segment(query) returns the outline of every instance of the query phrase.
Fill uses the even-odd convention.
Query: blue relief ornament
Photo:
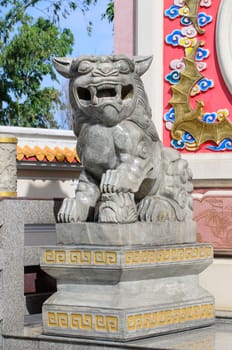
[[[183,150],[185,147],[185,143],[182,139],[178,140],[173,139],[172,141],[171,139],[171,145],[176,149]]]
[[[195,140],[191,134],[187,132],[184,133],[182,138],[183,142],[188,143],[195,143]]]
[[[174,31],[166,36],[166,40],[165,38],[167,44],[171,44],[173,46],[178,46],[179,44],[179,39],[184,36],[182,36],[181,30],[174,30]]]
[[[199,47],[196,53],[196,61],[201,61],[208,57],[209,57],[210,51],[207,49],[205,49],[201,47]]]
[[[205,92],[211,88],[215,87],[214,86],[214,84],[213,80],[208,79],[206,78],[202,78],[198,83],[198,85],[201,91],[204,92]]]
[[[168,112],[165,113],[164,117],[164,121],[167,121],[168,123],[168,121],[173,123],[175,120],[175,113],[174,108],[170,108]]]
[[[192,24],[191,20],[187,17],[183,16],[185,17],[182,17],[180,21],[181,25],[186,26],[188,26]]]
[[[217,113],[213,112],[211,113],[205,113],[202,118],[202,121],[208,123],[215,123],[217,119]]]
[[[167,75],[166,75],[165,79],[171,84],[177,84],[179,82],[180,78],[180,72],[176,70],[175,70],[171,72]]]
[[[206,14],[202,12],[203,13],[199,13],[198,16],[198,22],[199,26],[203,27],[212,22],[212,16]]]
[[[224,139],[218,146],[211,146],[205,147],[208,149],[214,151],[226,151],[230,150],[231,152],[232,148],[232,140],[228,138]]]
[[[165,16],[171,19],[175,19],[175,18],[179,17],[179,8],[181,7],[174,5],[171,6],[171,7],[166,10],[165,11]]]

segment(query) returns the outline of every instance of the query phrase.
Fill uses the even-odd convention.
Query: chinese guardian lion
[[[68,198],[64,200],[58,215],[58,222],[79,222],[92,221],[118,223],[129,223],[137,221],[155,222],[168,220],[175,221],[183,221],[192,216],[191,183],[191,172],[186,161],[182,159],[176,150],[165,148],[161,143],[151,117],[151,111],[141,78],[152,62],[152,57],[134,57],[130,59],[123,55],[113,55],[109,56],[82,56],[76,59],[62,58],[54,58],[54,67],[60,74],[69,79],[69,92],[73,115],[73,124],[74,132],[77,137],[77,151],[80,157],[83,167],[76,190],[75,198]]]

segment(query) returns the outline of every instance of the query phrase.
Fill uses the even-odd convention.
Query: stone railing
[[[0,308],[1,330],[2,334],[22,330],[24,326],[25,303],[24,294],[24,267],[39,265],[39,246],[45,244],[50,244],[49,238],[43,237],[43,242],[38,241],[36,246],[32,245],[34,240],[30,241],[27,231],[27,237],[25,237],[25,227],[36,225],[38,231],[39,225],[50,225],[55,224],[56,213],[60,203],[52,200],[44,200],[12,199],[2,198],[0,201],[0,266],[1,273],[0,288],[1,291]],[[24,248],[24,237],[28,245]]]

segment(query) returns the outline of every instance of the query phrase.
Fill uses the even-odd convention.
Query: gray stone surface
[[[196,285],[196,281],[191,280],[188,278],[173,278],[165,281],[159,280],[142,282],[119,283],[115,289],[114,286],[75,285],[75,287],[70,285],[63,288],[46,301],[43,306],[43,328],[45,333],[52,334],[100,339],[106,339],[122,341],[147,337],[153,335],[189,329],[212,324],[214,321],[214,300],[207,292]]]
[[[41,334],[41,326],[28,327],[22,332],[17,332],[4,338],[4,350],[52,350],[50,349],[59,350],[98,350],[102,349],[107,350],[118,349],[122,350],[131,349],[140,349],[147,350],[151,349],[155,350],[231,350],[232,338],[232,324],[231,320],[218,319],[215,325],[194,330],[159,336],[123,343],[105,341],[101,340],[94,340],[46,336]]]
[[[26,246],[28,247],[24,247],[24,266],[35,266],[40,264],[40,256],[41,250],[40,252],[40,247],[36,246],[35,247],[31,246]]]
[[[196,225],[194,221],[190,220],[187,222],[169,222],[169,221],[153,223],[138,222],[129,224],[110,224],[112,225],[101,223],[81,223],[59,224],[56,225],[57,239],[57,244],[80,244],[78,245],[87,244],[122,246],[127,245],[159,245],[166,244],[189,243],[196,241]]]
[[[198,274],[212,262],[213,250],[211,245],[194,243],[184,244],[160,245],[128,244],[116,246],[110,245],[110,238],[115,239],[113,233],[115,228],[108,225],[107,238],[108,246],[102,246],[98,244],[99,235],[88,237],[89,245],[60,245],[43,248],[41,256],[41,268],[53,277],[57,278],[58,291],[43,304],[43,324],[45,333],[92,338],[101,338],[122,341],[168,332],[192,328],[211,324],[214,320],[214,302],[213,297],[198,285]],[[117,225],[123,228],[138,224],[124,225]],[[74,227],[82,224],[70,225]]]
[[[54,224],[56,221],[56,216],[61,204],[61,200],[41,200],[35,199],[37,200],[30,199],[32,200],[26,199],[18,199],[19,204],[20,208],[20,212],[23,217],[24,221],[24,224]]]
[[[83,56],[74,59],[64,58],[55,58],[53,62],[57,71],[69,80],[70,103],[73,111],[74,132],[78,136],[77,149],[84,168],[80,176],[76,191],[75,198],[66,198],[63,203],[58,215],[58,221],[63,222],[81,222],[97,218],[99,222],[124,223],[129,223],[137,221],[156,222],[169,220],[173,222],[187,220],[192,217],[191,179],[192,175],[187,162],[181,158],[179,153],[173,149],[165,149],[159,139],[155,126],[152,121],[151,111],[141,78],[151,65],[152,57],[135,57],[129,58],[123,55],[114,55],[110,56]]]
[[[21,329],[23,328],[24,298],[24,278],[23,280],[24,273],[23,256],[24,234],[24,227],[23,216],[20,205],[20,201],[14,200],[2,200],[0,203],[0,209],[1,215],[0,219],[1,223],[0,234],[0,241],[1,247],[4,253],[4,263],[2,277],[2,284],[3,286],[1,295],[3,314],[3,326],[2,328],[3,332]]]
[[[71,281],[77,283],[85,282],[92,283],[114,284],[123,281],[135,281],[178,276],[185,276],[194,274],[198,274],[211,264],[213,257],[213,250],[211,245],[207,244],[183,244],[179,245],[151,246],[139,246],[121,247],[93,245],[75,245],[48,247],[41,249],[41,268],[50,275],[58,280],[67,281]]]
[[[24,227],[24,245],[27,246],[39,246],[56,244],[56,233],[55,224],[49,224],[51,225],[45,224],[29,224],[31,225],[26,224]]]
[[[24,324],[24,235],[24,223],[32,224],[41,223],[55,224],[56,213],[56,205],[55,201],[39,200],[1,199],[0,204],[0,269],[2,270],[0,274],[0,317],[2,320],[2,331],[6,332],[23,329]],[[34,250],[27,254],[31,247],[27,247],[28,249],[25,258],[29,264],[34,263],[39,263],[38,254],[37,250],[37,257],[32,257]]]

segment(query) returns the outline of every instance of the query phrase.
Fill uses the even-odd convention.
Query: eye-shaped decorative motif
[[[78,71],[80,74],[84,74],[87,73],[92,70],[93,67],[92,62],[91,62],[87,60],[84,60],[80,62],[78,66]]]
[[[127,61],[123,60],[118,60],[120,61],[116,62],[115,66],[119,71],[121,73],[126,74],[130,72],[130,67]]]

